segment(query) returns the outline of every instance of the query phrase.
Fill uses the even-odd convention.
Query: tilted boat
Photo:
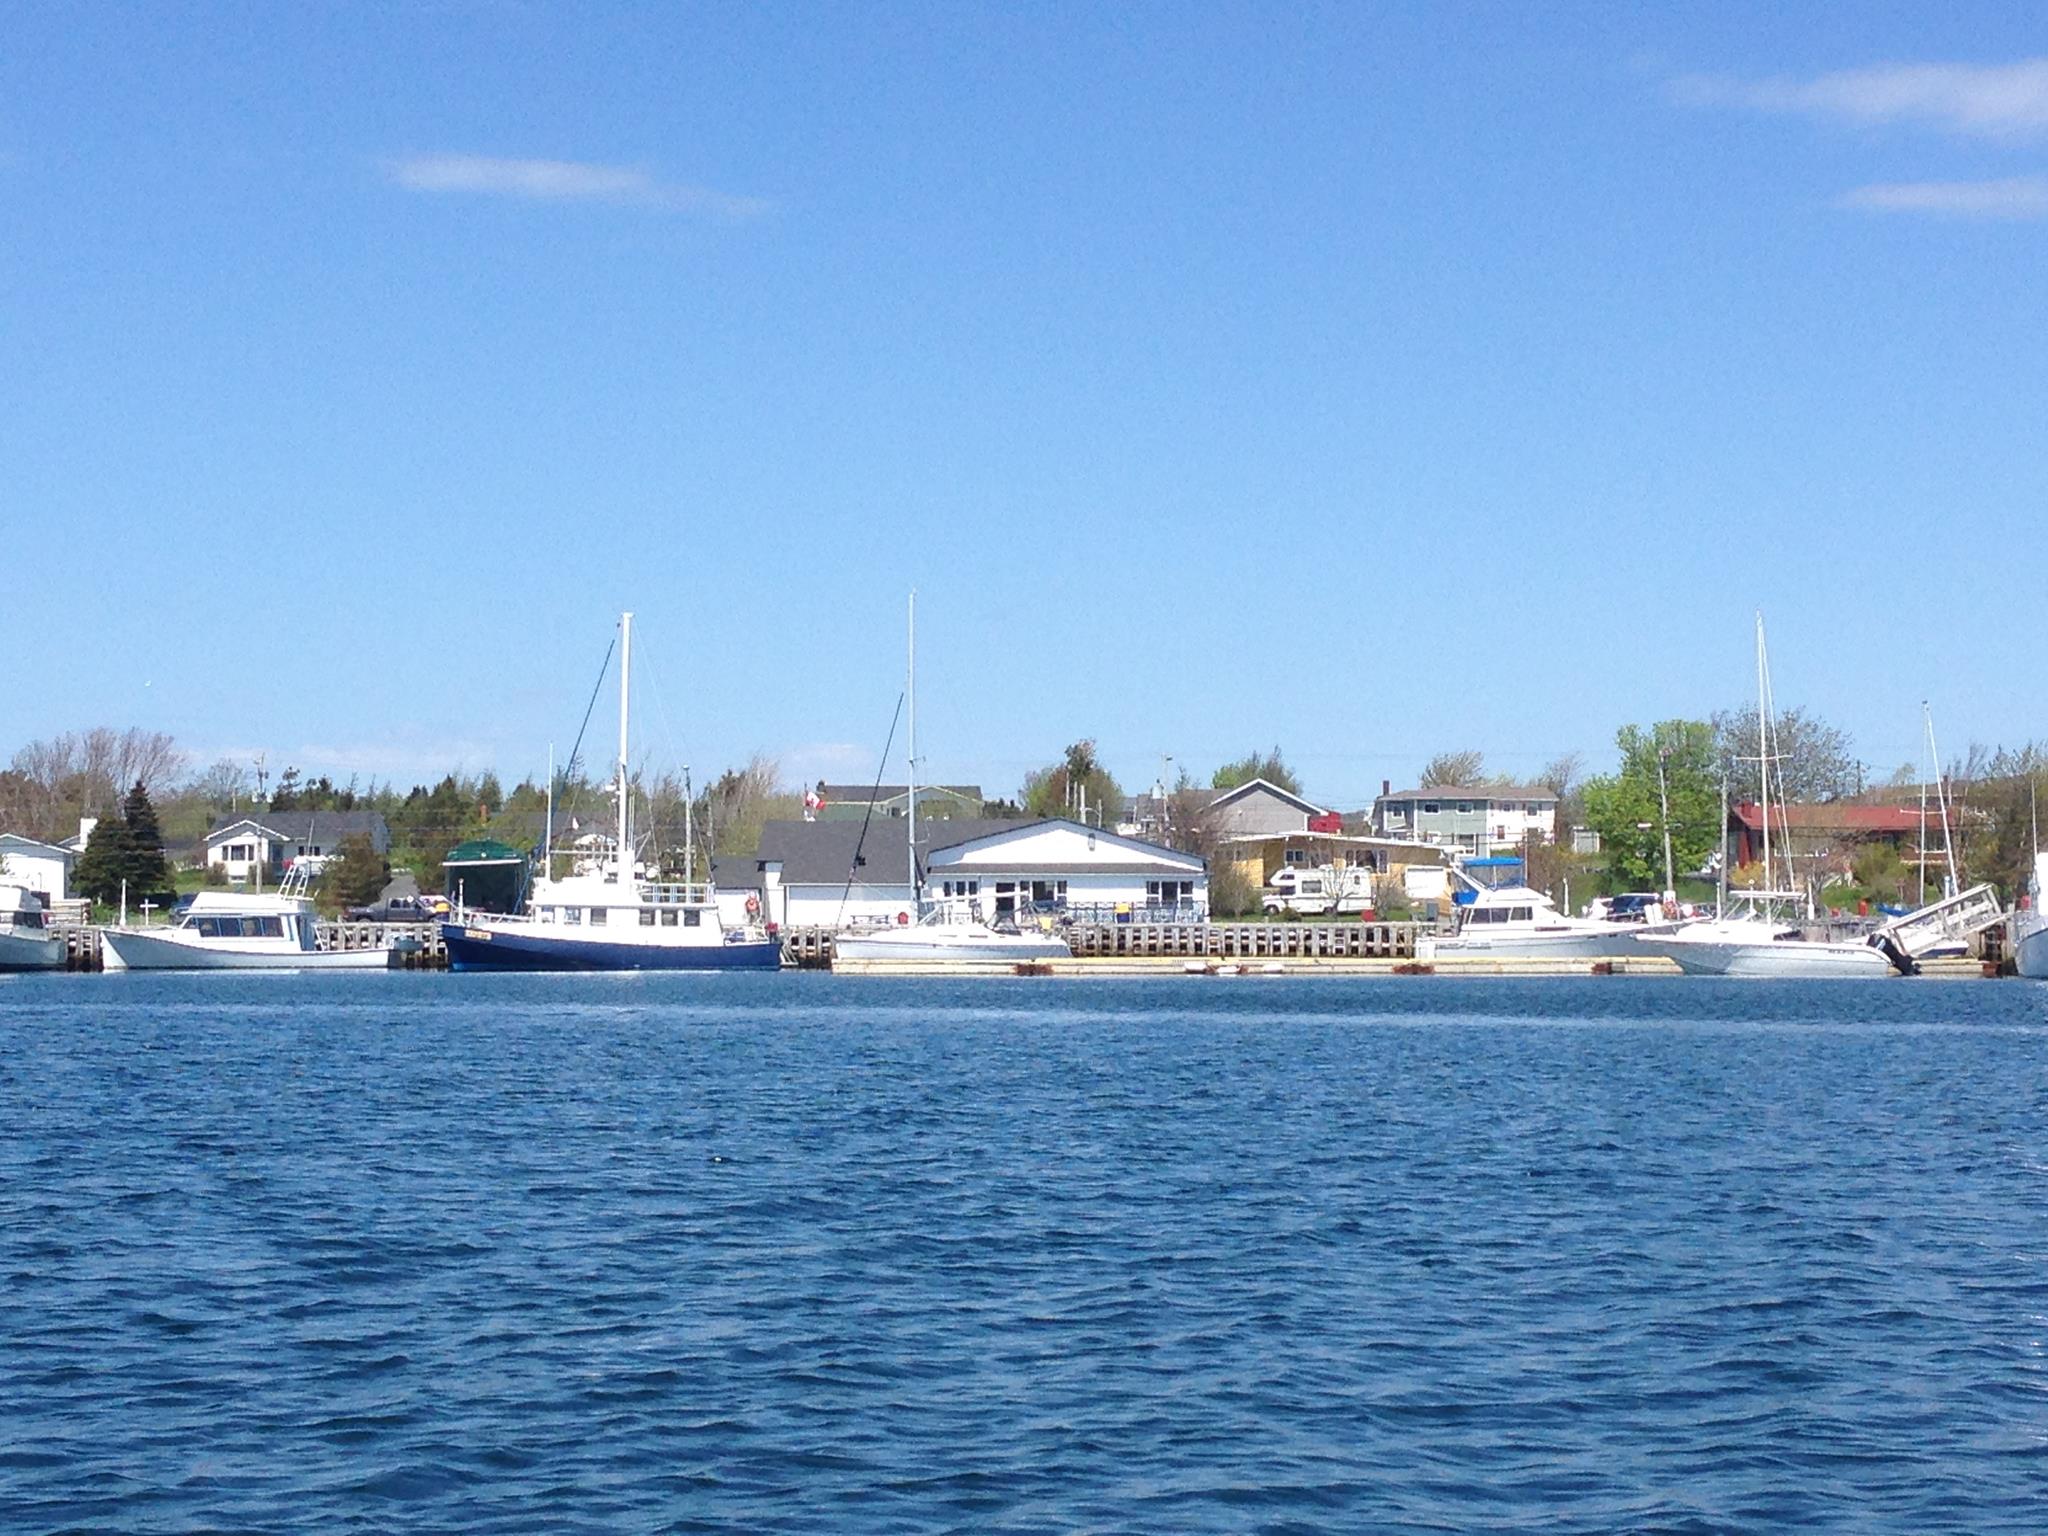
[[[0,884],[0,971],[61,969],[66,961],[64,939],[48,927],[48,915],[38,898],[26,888],[11,884]]]
[[[567,877],[553,878],[554,851],[543,849],[549,868],[535,880],[524,915],[458,913],[441,927],[451,970],[510,970],[645,971],[774,970],[781,965],[781,940],[756,923],[729,927],[721,917],[711,883],[652,879],[633,856],[629,735],[632,613],[621,620],[620,729],[617,775],[618,819],[616,840],[611,850],[576,858]]]

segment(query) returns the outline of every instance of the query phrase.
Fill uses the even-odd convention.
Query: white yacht
[[[1014,963],[1072,958],[1069,944],[1056,934],[1028,929],[1006,921],[996,926],[982,919],[975,904],[956,899],[923,903],[919,918],[910,924],[856,926],[841,930],[834,938],[834,959],[851,961],[960,962],[982,961]]]
[[[908,715],[906,835],[916,920],[895,925],[877,924],[849,926],[834,934],[833,961],[954,962],[1037,962],[1071,958],[1071,947],[1059,934],[1011,923],[990,924],[972,899],[955,898],[935,901],[926,897],[917,851],[915,721],[915,593],[910,594],[907,684]]]
[[[654,970],[775,970],[781,966],[781,940],[758,922],[757,902],[750,897],[748,923],[730,927],[722,920],[711,884],[693,881],[694,848],[687,859],[684,882],[654,880],[634,856],[629,759],[632,613],[622,615],[617,781],[618,819],[616,839],[608,849],[578,851],[571,856],[570,874],[558,879],[553,876],[552,819],[543,847],[548,867],[535,882],[523,916],[459,912],[441,927],[451,969],[458,971],[505,970],[639,971]]]
[[[59,969],[65,964],[65,944],[63,938],[48,927],[48,916],[38,898],[24,887],[0,883],[0,971]]]
[[[1788,890],[1761,889],[1735,894],[1749,909],[1743,916],[1718,915],[1663,933],[1638,935],[1635,942],[1676,962],[1685,973],[1747,977],[1875,978],[1891,974],[1894,962],[1885,950],[1868,941],[1843,941],[1807,938],[1804,923],[1811,917],[1811,902]],[[1756,616],[1759,797],[1762,820],[1762,884],[1768,888],[1774,869],[1772,846],[1772,783],[1776,770],[1775,734],[1763,615]],[[1804,919],[1785,915],[1804,907]]]
[[[2036,852],[2026,893],[2009,918],[2008,940],[2018,976],[2036,979],[2048,979],[2048,912],[2043,909],[2043,894],[2048,891],[2048,853]]]
[[[1457,906],[1459,925],[1455,935],[1435,940],[1433,954],[1442,958],[1490,958],[1536,960],[1589,960],[1641,954],[1637,939],[1644,934],[1676,931],[1677,920],[1644,922],[1628,918],[1574,917],[1561,911],[1546,895],[1524,884],[1495,887],[1474,884],[1461,870],[1452,872],[1472,887],[1472,901]]]
[[[238,969],[267,970],[369,970],[389,968],[401,950],[397,946],[352,950],[320,949],[315,906],[307,893],[306,875],[294,869],[275,893],[201,891],[183,917],[173,924],[154,926],[108,926],[100,930],[105,970],[140,969],[193,970]]]

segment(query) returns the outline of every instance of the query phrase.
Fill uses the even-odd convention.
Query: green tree
[[[1622,762],[1617,773],[1588,780],[1582,790],[1587,824],[1599,833],[1611,876],[1624,889],[1660,889],[1664,886],[1663,819],[1659,794],[1659,760],[1662,755],[1670,809],[1670,828],[1674,868],[1680,874],[1699,868],[1722,839],[1719,822],[1720,766],[1713,725],[1704,721],[1668,720],[1647,728],[1627,725],[1616,734]]]
[[[1099,763],[1093,739],[1072,743],[1060,761],[1028,774],[1018,796],[1029,814],[1038,817],[1078,817],[1085,808],[1090,821],[1109,820],[1121,813],[1123,794],[1113,776]]]
[[[328,867],[323,883],[326,892],[344,907],[366,905],[376,900],[390,879],[390,867],[387,859],[376,851],[369,836],[363,832],[346,837],[341,843],[337,860]]]
[[[1219,767],[1212,776],[1211,787],[1217,790],[1230,790],[1256,779],[1262,779],[1294,795],[1302,794],[1298,778],[1284,761],[1278,745],[1265,754],[1253,753]]]
[[[125,819],[119,816],[101,817],[92,831],[85,847],[73,870],[72,883],[79,893],[102,905],[112,905],[120,900],[132,849],[132,844]]]
[[[129,901],[168,899],[174,894],[174,883],[164,851],[156,813],[144,784],[138,779],[125,798],[120,816],[103,818],[95,828],[73,875],[80,892],[109,905],[120,900],[124,887]]]

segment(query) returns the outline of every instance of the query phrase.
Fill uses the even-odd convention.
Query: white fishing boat
[[[1870,942],[1810,938],[1805,925],[1812,920],[1811,901],[1792,891],[1768,889],[1774,867],[1772,848],[1772,781],[1776,771],[1775,730],[1763,616],[1756,617],[1759,801],[1762,818],[1762,888],[1734,895],[1747,910],[1737,915],[1722,914],[1663,933],[1639,935],[1633,942],[1676,962],[1685,973],[1739,977],[1875,978],[1892,973],[1891,956]]]
[[[307,875],[294,869],[275,893],[201,891],[185,914],[172,925],[108,926],[101,929],[103,963],[106,970],[369,970],[389,968],[402,950],[399,945],[351,950],[320,949],[316,909],[307,892]]]
[[[758,922],[730,926],[722,919],[711,883],[694,881],[694,848],[687,854],[683,881],[653,879],[636,857],[632,825],[629,744],[632,617],[622,615],[616,838],[609,849],[574,851],[567,876],[553,876],[552,826],[543,845],[549,867],[534,882],[524,915],[459,912],[441,928],[452,970],[646,971],[775,970],[781,965],[781,941]]]
[[[2048,912],[2043,909],[2043,893],[2048,890],[2048,853],[2036,852],[2026,892],[2011,915],[2007,938],[2018,975],[2034,979],[2048,979]]]
[[[915,918],[907,923],[852,926],[840,929],[833,939],[833,962],[978,963],[1024,963],[1071,958],[1071,947],[1058,933],[1033,929],[1009,919],[991,924],[974,900],[959,898],[928,900],[917,849],[915,723],[915,593],[909,605],[907,684],[908,718],[906,831]]]
[[[65,946],[63,938],[48,927],[48,915],[38,897],[24,887],[0,883],[0,971],[59,969],[65,964]]]

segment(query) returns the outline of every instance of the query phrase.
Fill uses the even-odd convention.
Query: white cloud
[[[733,219],[751,218],[769,210],[769,202],[662,180],[642,168],[544,159],[516,159],[463,154],[429,154],[399,158],[388,163],[389,177],[398,185],[418,192],[484,195],[550,202],[584,202],[639,207]]]
[[[1745,107],[1763,111],[1800,114],[1861,124],[1924,123],[1953,133],[1989,138],[2030,136],[2048,132],[2048,56],[1995,65],[1940,63],[1884,65],[1829,73],[1810,78],[1776,77],[1758,81],[1699,75],[1682,77],[1671,83],[1674,96],[1690,105]]]
[[[1854,189],[1838,199],[1838,206],[1866,211],[1928,214],[1947,217],[2004,220],[2048,220],[2048,177],[2029,176],[1999,180],[1875,184]]]

